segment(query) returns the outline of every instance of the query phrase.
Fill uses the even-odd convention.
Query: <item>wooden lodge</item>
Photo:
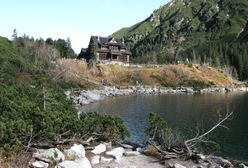
[[[129,63],[129,59],[131,55],[131,53],[128,49],[124,41],[125,40],[116,39],[112,37],[105,37],[95,36],[91,36],[91,37],[88,49],[82,49],[82,50],[78,57],[79,59],[83,58],[87,60],[87,55],[89,55],[89,53],[90,47],[94,46],[96,57],[97,62],[103,62],[114,61],[118,62]]]

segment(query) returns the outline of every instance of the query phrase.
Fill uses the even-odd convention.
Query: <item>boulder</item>
[[[36,161],[32,163],[32,166],[35,168],[48,168],[49,164],[42,161]]]
[[[64,150],[64,151],[66,158],[69,158],[71,160],[80,159],[84,157],[85,157],[85,150],[84,146],[80,144],[81,145],[74,144],[70,149]]]
[[[57,165],[57,168],[92,168],[92,167],[88,159],[86,157],[79,160],[71,161],[66,161],[62,162]]]
[[[107,148],[105,144],[100,144],[96,146],[94,150],[90,151],[93,153],[97,155],[98,155],[106,151],[106,147]]]
[[[109,143],[104,143],[102,144],[106,145],[107,150],[108,149],[112,149],[112,142],[107,142]]]
[[[186,167],[177,163],[174,165],[174,168],[186,168]]]
[[[100,93],[99,93],[96,91],[88,91],[86,95],[87,95],[87,98],[94,101],[98,101],[101,100],[101,96]]]
[[[194,93],[194,90],[191,88],[186,88],[186,93]]]
[[[248,166],[244,165],[246,164],[241,163],[240,165],[239,163],[239,168],[248,168]]]
[[[91,164],[94,165],[101,163],[100,162],[100,156],[99,155],[95,155],[91,157],[90,160]]]
[[[39,152],[40,156],[48,159],[52,159],[56,161],[61,161],[65,160],[65,156],[64,155],[59,149],[55,148],[52,148],[48,149],[38,149],[38,154]]]
[[[112,156],[116,159],[114,160],[119,163],[120,162],[124,152],[125,152],[124,148],[120,147],[116,148],[110,151],[106,152],[106,155]]]
[[[114,159],[115,158],[105,156],[101,156],[100,161],[102,163],[109,163],[113,161]]]

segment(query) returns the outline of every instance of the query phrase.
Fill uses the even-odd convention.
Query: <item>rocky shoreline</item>
[[[220,168],[225,167],[229,168],[233,167],[242,168],[248,168],[246,165],[240,162],[234,165],[229,161],[220,157],[212,156],[205,156],[201,154],[198,154],[198,159],[197,163],[191,160],[187,160],[173,159],[167,160],[161,164],[155,157],[151,157],[147,148],[135,148],[131,146],[126,144],[113,147],[104,143],[94,147],[86,153],[82,159],[78,158],[74,160],[64,160],[63,162],[59,163],[57,167],[62,168],[70,168],[79,167],[79,164],[86,162],[85,164],[89,167],[102,168],[116,168],[114,167],[123,168],[136,168],[149,167],[160,168],[164,167],[173,168]],[[72,98],[78,108],[99,101],[109,98],[117,97],[121,96],[142,95],[148,95],[171,94],[192,94],[199,93],[197,94],[217,93],[242,92],[248,92],[248,88],[226,88],[222,87],[210,88],[195,90],[193,88],[185,87],[172,88],[156,87],[133,86],[127,88],[107,87],[103,87],[97,90],[90,90],[72,89],[65,92],[68,98]],[[116,156],[108,155],[117,151],[121,153]],[[103,150],[99,153],[94,153],[100,146]],[[68,156],[64,157],[68,159]],[[76,165],[73,167],[70,165]]]
[[[65,91],[65,95],[66,94],[68,98],[72,98],[77,107],[83,106],[108,98],[121,96],[140,95],[145,95],[172,94],[192,94],[199,93],[197,94],[215,93],[219,93],[240,92],[248,92],[248,87],[236,88],[215,87],[213,88],[196,89],[189,87],[179,87],[175,88],[161,87],[156,87],[138,86],[134,86],[126,88],[122,88],[105,86],[97,90],[88,90],[72,89]]]
[[[115,147],[110,143],[101,143],[94,146],[88,147],[81,144],[74,144],[71,146],[63,149],[63,148],[38,149],[33,153],[32,158],[29,162],[29,167],[34,168],[47,168],[51,167],[62,168],[235,168],[248,168],[245,164],[240,162],[235,165],[229,161],[220,157],[214,156],[206,156],[201,154],[197,154],[197,160],[183,159],[174,159],[164,160],[163,162],[159,162],[159,159],[154,156],[151,156],[151,151],[149,151],[149,148],[145,148],[135,147],[129,144],[122,143]],[[154,149],[152,152],[154,153]]]

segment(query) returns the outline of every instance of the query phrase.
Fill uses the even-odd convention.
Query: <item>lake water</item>
[[[186,131],[190,130],[194,130],[197,124],[205,128],[205,129],[209,128],[213,125],[217,115],[217,111],[225,112],[227,107],[234,112],[234,118],[224,124],[230,129],[219,128],[211,135],[212,139],[219,143],[221,146],[222,155],[232,158],[248,161],[248,93],[237,93],[223,94],[217,93],[215,94],[187,95],[142,95],[122,97],[107,99],[84,107],[83,111],[97,111],[103,113],[120,116],[128,127],[131,134],[130,140],[138,142],[142,142],[147,138],[144,133],[145,128],[148,126],[148,116],[150,112],[154,112],[162,116],[171,127]]]

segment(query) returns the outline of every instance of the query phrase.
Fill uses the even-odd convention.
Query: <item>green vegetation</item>
[[[99,140],[117,141],[129,134],[121,119],[117,117],[102,115],[95,113],[82,114],[78,116],[77,111],[74,107],[72,101],[66,98],[63,88],[67,88],[73,86],[81,86],[74,82],[67,82],[62,79],[58,81],[53,80],[53,74],[57,58],[63,57],[53,45],[44,43],[44,41],[31,39],[27,37],[17,38],[12,42],[5,38],[0,37],[0,146],[2,146],[2,155],[9,156],[9,153],[15,153],[27,149],[34,144],[44,143],[53,144],[56,140],[60,140],[64,138],[70,139],[76,135],[80,139],[87,139],[94,133],[100,136]]]
[[[183,132],[179,130],[173,129],[169,127],[165,120],[160,116],[154,113],[150,113],[149,116],[149,126],[146,130],[146,134],[150,137],[149,143],[160,147],[161,150],[169,152],[175,152],[176,155],[175,151],[181,149],[179,150],[184,151],[186,148],[186,143],[185,143],[190,136],[196,136],[189,133],[187,134],[186,135],[185,130],[183,134]],[[210,154],[217,153],[215,154],[220,154],[220,145],[217,143],[211,140],[203,139],[205,140],[200,140],[195,142],[194,146],[194,150],[197,152],[212,153]],[[176,153],[181,155],[182,153]],[[186,132],[189,132],[188,129]],[[190,131],[194,131],[196,130],[192,130]],[[194,128],[197,129],[199,128]]]
[[[184,142],[185,138],[182,134],[182,133],[169,127],[164,119],[158,115],[154,113],[150,113],[149,116],[149,126],[145,131],[148,136],[158,145],[160,145],[162,149],[169,150],[172,148],[177,147],[184,147]]]
[[[146,63],[176,63],[177,61],[184,62],[188,58],[192,63],[209,64],[216,67],[233,69],[234,74],[238,75],[239,79],[244,80],[248,78],[248,71],[243,67],[247,67],[247,50],[248,46],[247,39],[247,33],[248,1],[238,0],[234,1],[230,0],[210,0],[206,1],[202,0],[185,0],[179,1],[173,0],[166,5],[165,5],[154,11],[152,15],[144,21],[129,28],[122,29],[112,35],[119,38],[124,38],[131,50],[134,57],[133,62]]]

